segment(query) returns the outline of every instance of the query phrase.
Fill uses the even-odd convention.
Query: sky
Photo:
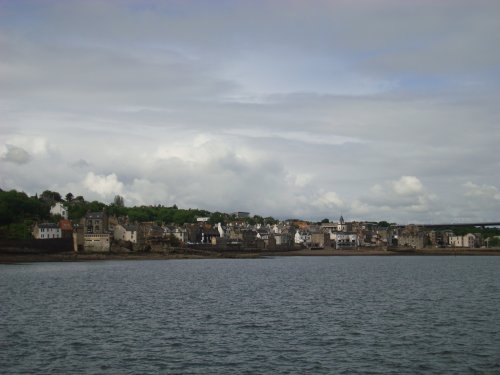
[[[100,1],[0,0],[0,188],[34,194],[49,189],[111,204],[115,195],[123,195],[126,205],[165,205],[225,212],[244,211],[264,216],[308,219],[385,220],[402,224],[500,220],[500,3],[496,0],[450,1],[342,0],[163,1],[115,0]]]

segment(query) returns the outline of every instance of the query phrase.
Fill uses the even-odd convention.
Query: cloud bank
[[[48,189],[110,202],[116,194],[124,195],[126,204],[164,204],[224,211],[243,210],[266,216],[337,219],[341,212],[346,219],[387,220],[401,222],[437,222],[499,219],[500,158],[495,151],[500,141],[500,48],[498,44],[500,7],[496,1],[406,2],[379,0],[372,2],[328,1],[183,2],[123,1],[23,1],[0,1],[0,182],[1,189],[20,189],[32,194]]]

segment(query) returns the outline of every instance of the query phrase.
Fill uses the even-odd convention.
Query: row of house
[[[73,226],[70,220],[66,219],[62,219],[57,223],[35,223],[32,232],[33,238],[38,239],[49,239],[68,238],[72,238],[73,234]]]
[[[342,231],[348,228],[342,217],[339,224],[312,225],[304,222],[284,222],[273,225],[249,225],[242,221],[236,221],[224,226],[222,224],[210,225],[202,218],[195,224],[186,224],[182,226],[159,226],[154,223],[138,223],[132,224],[116,222],[112,229],[114,240],[128,242],[139,248],[149,244],[166,241],[173,236],[181,243],[189,246],[198,245],[214,245],[220,248],[235,247],[266,249],[306,247],[313,248],[329,248],[333,246],[337,248],[356,248],[360,246],[358,233]]]
[[[237,220],[224,226],[222,224],[210,225],[205,218],[200,218],[196,224],[186,224],[182,226],[168,225],[158,225],[152,222],[130,223],[127,218],[108,217],[106,212],[89,212],[77,223],[72,224],[67,218],[68,210],[62,203],[56,203],[51,209],[51,213],[61,218],[58,223],[46,223],[36,224],[33,229],[33,238],[41,239],[73,238],[75,251],[92,251],[105,252],[110,250],[112,242],[116,242],[133,250],[142,250],[148,248],[163,247],[175,245],[180,246],[213,245],[223,249],[234,247],[264,249],[307,247],[312,249],[319,248],[354,249],[361,247],[397,247],[420,249],[427,246],[440,247],[462,247],[469,248],[480,247],[483,243],[481,236],[476,233],[469,233],[462,236],[456,235],[451,231],[436,231],[412,225],[402,228],[394,226],[390,227],[380,227],[376,222],[346,222],[342,216],[335,222],[316,224],[300,221],[287,221],[272,225],[249,225],[243,220]],[[244,218],[250,215],[246,212],[237,212],[234,217]]]
[[[58,217],[66,217],[59,220],[58,223],[37,223],[33,226],[32,233],[34,239],[46,240],[49,239],[73,239],[74,247],[74,251],[97,251],[104,252],[110,250],[112,238],[110,235],[108,223],[108,215],[104,212],[88,212],[85,217],[81,219],[79,223],[73,223],[67,219],[67,209],[58,202],[51,209],[51,213]]]
[[[434,230],[414,225],[409,225],[400,229],[395,237],[397,247],[420,249],[427,247],[436,247],[467,248],[478,248],[485,245],[485,240],[480,233],[468,233],[461,235],[457,235],[451,230]]]

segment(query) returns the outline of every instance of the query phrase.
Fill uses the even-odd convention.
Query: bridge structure
[[[437,229],[441,228],[460,227],[479,227],[484,229],[486,227],[493,227],[500,226],[500,221],[495,221],[497,222],[481,222],[459,223],[450,223],[428,224],[413,224],[420,227],[433,228]],[[408,225],[398,225],[398,227],[403,228],[407,226]]]

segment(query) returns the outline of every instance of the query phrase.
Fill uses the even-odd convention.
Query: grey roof
[[[88,212],[85,217],[88,219],[104,219],[104,212]]]
[[[37,225],[39,226],[37,227],[41,228],[45,228],[58,229],[59,227],[59,225],[54,223],[42,223]]]

